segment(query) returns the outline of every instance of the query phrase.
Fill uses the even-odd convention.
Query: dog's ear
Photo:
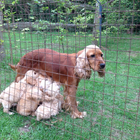
[[[75,75],[79,77],[80,78],[88,79],[87,78],[89,79],[91,74],[91,70],[88,60],[85,48],[82,53],[77,57],[76,61],[76,65],[74,69],[74,71]]]

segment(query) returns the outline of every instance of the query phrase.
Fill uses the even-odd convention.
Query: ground
[[[72,119],[69,114],[69,112],[63,112],[49,120],[45,120],[41,122],[37,122],[34,117],[26,117],[16,114],[12,116],[3,113],[2,108],[0,108],[0,138],[3,139],[47,139],[51,140],[56,139],[63,139],[67,140],[72,139],[77,140],[82,139],[102,139],[107,140],[111,138],[116,140],[121,139],[125,139],[129,140],[133,139],[137,140],[140,139],[140,110],[139,108],[140,82],[139,78],[140,74],[140,52],[139,48],[140,40],[140,36],[134,35],[130,35],[122,34],[117,36],[109,35],[102,35],[102,46],[105,48],[102,48],[106,62],[106,74],[104,78],[100,78],[96,72],[92,72],[91,80],[81,80],[78,88],[77,95],[77,100],[80,101],[79,110],[87,112],[87,117],[83,119]],[[8,32],[4,34],[4,45],[6,53],[6,58],[2,61],[0,65],[1,85],[0,84],[1,91],[7,87],[14,80],[15,76],[15,72],[10,69],[8,63],[16,64],[23,55],[27,52],[34,49],[47,47],[61,52],[63,50],[61,42],[60,43],[58,39],[59,33],[55,32],[50,32],[39,34],[32,32],[21,33],[21,32]],[[74,32],[65,34],[64,47],[64,51],[67,53],[72,53],[82,49],[86,46],[91,44],[91,39],[88,33],[84,36],[75,36]],[[62,121],[56,121],[60,119]]]

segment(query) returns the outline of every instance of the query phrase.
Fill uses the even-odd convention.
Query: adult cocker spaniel
[[[89,79],[91,75],[91,69],[98,72],[99,76],[102,77],[105,75],[105,62],[103,58],[103,53],[98,46],[93,45],[89,45],[84,49],[80,51],[77,53],[70,54],[62,53],[57,52],[50,49],[40,49],[32,51],[24,55],[16,66],[9,64],[13,70],[16,70],[17,74],[15,81],[17,82],[24,77],[25,73],[29,70],[34,70],[48,76],[52,77],[53,80],[61,83],[64,87],[65,103],[65,107],[66,109],[70,109],[72,118],[82,118],[86,116],[86,112],[79,112],[77,108],[76,95],[76,93],[77,87],[80,81],[80,79]]]

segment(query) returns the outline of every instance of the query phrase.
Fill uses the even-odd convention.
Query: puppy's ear
[[[79,77],[80,78],[84,78],[85,79],[90,78],[91,73],[91,69],[89,64],[86,52],[85,48],[82,53],[77,57],[76,61],[76,65],[74,69],[74,71],[75,75]]]

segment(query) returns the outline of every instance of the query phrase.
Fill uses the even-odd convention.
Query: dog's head
[[[74,70],[76,75],[81,78],[88,79],[90,78],[91,73],[91,69],[98,72],[99,76],[102,77],[105,75],[105,62],[103,58],[103,53],[98,46],[92,45],[90,45],[86,47],[82,52],[80,50],[80,56],[79,54],[76,60],[76,65]]]

